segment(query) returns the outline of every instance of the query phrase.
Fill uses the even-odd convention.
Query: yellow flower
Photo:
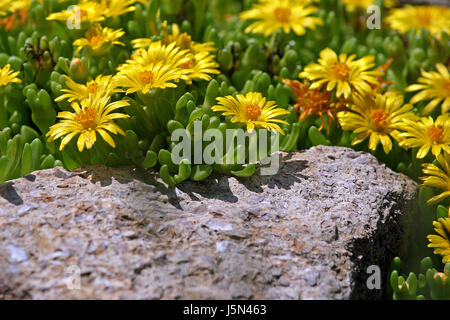
[[[193,80],[204,80],[209,81],[213,78],[208,74],[217,74],[221,73],[215,68],[219,67],[218,63],[213,59],[216,57],[206,52],[201,52],[194,55],[188,55],[188,61],[179,67],[184,71],[184,80],[189,84],[191,84]]]
[[[86,38],[81,38],[74,41],[73,45],[78,47],[74,53],[79,53],[84,47],[89,48],[92,54],[97,55],[102,55],[109,52],[110,48],[114,45],[119,45],[124,46],[124,43],[117,40],[125,34],[122,29],[116,30],[106,27],[102,28],[99,24],[91,27],[85,34]]]
[[[107,9],[104,4],[93,1],[84,1],[79,3],[75,6],[69,6],[66,10],[59,12],[50,14],[46,19],[49,20],[57,20],[65,22],[69,21],[75,24],[78,17],[80,19],[80,23],[85,22],[93,23],[98,22],[105,20],[105,13]]]
[[[251,32],[266,35],[267,36],[276,32],[277,30],[282,29],[284,33],[289,33],[292,31],[298,35],[302,35],[306,33],[306,28],[315,29],[316,25],[322,25],[323,21],[318,17],[310,16],[318,10],[315,6],[310,6],[308,1],[288,0],[283,0],[273,1],[263,0],[253,6],[250,10],[242,12],[240,15],[240,20],[257,20],[245,29],[246,34]]]
[[[448,218],[441,218],[437,221],[433,221],[433,226],[435,227],[435,231],[440,235],[428,235],[427,237],[430,243],[429,243],[428,247],[434,248],[434,254],[438,254],[443,256],[442,261],[443,264],[450,262],[450,214]]]
[[[432,117],[423,117],[417,121],[406,119],[400,125],[400,129],[406,132],[400,134],[400,146],[408,148],[415,148],[420,147],[417,154],[417,158],[421,159],[425,157],[429,152],[431,150],[434,156],[438,156],[442,151],[450,153],[450,114],[440,115],[435,122]]]
[[[148,66],[143,66],[135,64],[128,64],[127,68],[123,67],[117,75],[117,85],[126,88],[126,94],[137,92],[145,94],[154,89],[174,88],[178,86],[174,82],[178,82],[183,75],[178,68],[173,67],[160,62],[161,63],[152,64]]]
[[[8,64],[3,67],[4,68],[0,68],[0,88],[7,85],[11,83],[22,83],[21,79],[16,76],[18,76],[20,72],[19,71],[15,72],[13,71],[15,70],[10,69],[10,64]]]
[[[427,72],[422,69],[421,72],[421,76],[418,80],[419,84],[414,84],[406,88],[406,91],[411,92],[421,90],[411,99],[410,103],[415,104],[424,100],[431,100],[422,111],[423,114],[429,114],[435,109],[438,104],[442,102],[442,113],[446,113],[450,111],[450,74],[446,66],[440,63],[436,65],[437,72],[433,71]]]
[[[196,42],[192,40],[191,36],[185,32],[181,33],[179,26],[176,24],[172,24],[171,32],[168,31],[166,21],[162,26],[163,43],[167,45],[173,43],[171,42],[176,42],[176,46],[183,50],[189,50],[191,54],[195,55],[195,54],[199,53],[208,52],[213,52],[216,50],[213,42],[201,43]],[[138,45],[138,42],[135,42],[135,45]],[[145,41],[141,43],[145,45]]]
[[[118,70],[121,71],[128,69],[128,64],[137,64],[146,67],[160,62],[166,65],[169,65],[176,68],[183,64],[188,62],[190,59],[187,54],[188,50],[181,50],[177,47],[175,41],[168,45],[164,45],[159,41],[157,42],[150,42],[145,46],[141,47],[132,55],[131,59],[127,60],[125,64],[118,67]],[[146,39],[136,39],[131,42],[140,43],[141,40],[148,40]]]
[[[420,178],[423,182],[423,186],[437,188],[445,190],[444,192],[428,200],[427,204],[433,204],[437,203],[450,196],[450,154],[445,153],[439,154],[436,158],[441,168],[431,163],[427,163],[422,165],[424,174],[429,175]]]
[[[70,102],[78,100],[88,99],[91,95],[96,99],[105,96],[110,97],[114,93],[122,91],[118,89],[117,90],[117,86],[111,75],[104,76],[100,75],[93,80],[87,82],[86,85],[80,84],[75,82],[71,79],[65,75],[67,89],[63,89],[60,91],[66,92],[55,99],[56,102],[66,99]]]
[[[374,0],[341,0],[346,6],[346,10],[351,11],[355,11],[357,7],[358,8],[366,9],[372,5],[376,5],[376,1]],[[384,7],[388,8],[392,8],[398,4],[398,0],[385,0],[384,3]]]
[[[248,131],[251,132],[255,128],[264,128],[270,131],[278,131],[284,134],[283,130],[275,123],[282,123],[287,124],[287,122],[276,118],[278,117],[290,113],[282,108],[277,108],[275,101],[266,101],[266,98],[262,97],[261,93],[255,92],[250,92],[245,95],[239,94],[235,98],[231,96],[222,97],[218,97],[217,100],[219,104],[212,107],[213,111],[223,112],[222,115],[227,116],[232,116],[231,122],[236,123],[236,122],[245,123]]]
[[[101,4],[102,2],[106,8],[105,15],[105,16],[115,18],[125,14],[129,12],[132,12],[136,10],[136,7],[132,5],[138,1],[132,0],[101,0]]]
[[[385,153],[389,153],[392,148],[392,142],[390,136],[397,140],[399,135],[398,126],[401,121],[406,118],[411,118],[415,116],[411,111],[413,107],[409,104],[403,105],[403,96],[397,94],[387,93],[383,95],[381,94],[361,96],[355,96],[352,103],[349,107],[349,111],[342,111],[338,113],[338,118],[343,130],[349,131],[350,130],[357,134],[356,138],[353,140],[352,145],[359,144],[369,137],[369,149],[375,151],[380,141]]]
[[[163,24],[163,45],[159,42],[154,42],[150,39],[136,39],[132,41],[133,46],[137,51],[127,63],[133,63],[132,59],[137,63],[143,66],[148,66],[149,64],[161,61],[165,64],[177,67],[182,74],[181,79],[185,80],[187,84],[191,84],[193,80],[202,80],[211,81],[211,74],[217,74],[221,73],[217,69],[220,65],[215,61],[215,57],[210,52],[215,50],[210,42],[202,44],[192,41],[191,37],[186,33],[181,33],[178,26],[174,23],[171,35]],[[126,64],[118,68],[120,69],[126,68]]]
[[[109,133],[126,135],[124,132],[113,120],[130,117],[122,113],[112,112],[118,109],[130,105],[127,101],[122,100],[110,103],[108,103],[109,97],[105,96],[97,99],[90,98],[82,100],[79,102],[73,102],[71,106],[75,112],[62,111],[57,115],[62,121],[52,126],[47,134],[48,139],[50,142],[63,137],[59,149],[63,150],[68,143],[78,134],[77,147],[81,153],[85,147],[89,149],[93,146],[97,139],[97,132],[111,147],[115,148],[115,143]]]
[[[346,6],[346,10],[351,11],[355,11],[357,7],[358,8],[361,8],[366,9],[370,6],[375,4],[375,0],[341,0],[345,5]]]
[[[416,6],[406,5],[405,7],[392,10],[391,14],[386,19],[387,23],[394,29],[397,30],[401,33],[405,33],[415,28],[418,32],[422,28],[430,31],[434,35],[440,37],[442,32],[450,33],[450,9],[445,7],[435,6]]]
[[[375,66],[374,60],[374,56],[367,56],[356,60],[356,55],[339,54],[339,58],[333,50],[327,48],[320,52],[319,64],[313,64],[306,67],[299,75],[300,78],[306,78],[312,82],[311,89],[319,88],[326,85],[326,90],[331,91],[336,88],[336,96],[339,98],[343,97],[347,100],[352,94],[357,93],[362,95],[373,91],[371,85],[378,85],[377,77],[384,73],[377,71],[367,71]]]

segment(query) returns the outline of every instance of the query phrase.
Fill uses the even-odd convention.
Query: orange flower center
[[[290,18],[292,13],[290,8],[277,7],[273,12],[275,17],[277,21],[282,22],[288,22]]]
[[[96,119],[97,115],[97,111],[93,108],[84,107],[81,111],[80,113],[75,116],[75,121],[80,124],[83,128],[85,130],[94,129],[97,127],[97,123]]]
[[[331,72],[335,75],[337,79],[342,80],[347,80],[349,75],[350,69],[347,65],[347,64],[341,62],[337,62],[330,66],[330,68]]]
[[[144,71],[140,73],[139,76],[140,81],[144,84],[148,84],[152,82],[154,78],[154,74],[150,71]]]
[[[97,90],[98,86],[98,84],[94,82],[92,83],[91,83],[87,85],[87,89],[90,94],[94,94]]]
[[[389,124],[388,118],[389,116],[389,114],[382,109],[380,109],[373,111],[371,114],[371,120],[377,130],[386,128]]]
[[[417,14],[416,18],[419,26],[427,27],[431,25],[433,20],[433,18],[431,14],[426,10],[422,11],[419,11]]]
[[[187,62],[182,64],[183,65],[180,65],[181,68],[186,69],[191,69],[194,63],[192,59],[188,61]]]
[[[102,36],[96,35],[97,36],[93,36],[90,40],[90,44],[92,47],[96,47],[101,45],[104,41],[104,38]]]
[[[432,126],[428,128],[427,129],[427,133],[430,138],[435,142],[439,143],[442,140],[443,136],[444,130],[442,126]]]
[[[80,9],[80,18],[82,19],[87,17],[88,16],[88,12],[86,10],[82,9]]]
[[[442,86],[444,93],[445,96],[450,97],[450,80],[444,80],[442,84]]]
[[[247,119],[254,121],[257,120],[261,113],[261,109],[259,106],[252,104],[248,104],[250,105],[245,105],[243,108],[244,113]]]

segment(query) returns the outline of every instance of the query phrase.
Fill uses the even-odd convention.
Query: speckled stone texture
[[[87,167],[71,173],[59,168],[35,172],[25,177],[0,185],[0,298],[65,299],[95,298],[110,299],[345,299],[381,298],[383,290],[366,289],[367,265],[378,265],[383,269],[382,280],[386,278],[386,267],[393,256],[406,253],[402,246],[409,235],[407,219],[413,213],[417,186],[414,182],[382,165],[371,155],[339,147],[315,147],[303,152],[284,154],[279,173],[273,177],[256,175],[248,180],[215,175],[202,182],[187,182],[174,189],[167,189],[152,172],[129,168],[112,169],[99,166]],[[81,283],[80,289],[68,289],[73,270],[79,267]]]

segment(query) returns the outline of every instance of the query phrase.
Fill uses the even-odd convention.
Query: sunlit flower
[[[130,59],[126,61],[126,64],[118,67],[119,72],[128,68],[128,64],[137,64],[146,67],[158,63],[162,63],[177,68],[181,65],[186,63],[190,61],[190,57],[187,56],[188,50],[182,50],[178,47],[177,47],[175,41],[168,45],[164,45],[159,41],[155,42],[149,42],[148,45],[142,47],[135,52]],[[148,40],[146,39],[135,39],[138,40]],[[133,43],[137,43],[137,41]]]
[[[187,84],[191,84],[193,80],[204,80],[208,81],[212,79],[210,74],[217,74],[221,73],[216,69],[220,66],[215,60],[215,56],[210,53],[215,50],[212,42],[202,43],[198,43],[192,40],[191,36],[186,33],[181,33],[178,25],[174,24],[170,33],[165,22],[162,27],[162,31],[163,37],[162,41],[163,45],[158,42],[154,42],[150,39],[145,38],[141,39],[136,39],[132,41],[133,47],[138,50],[131,58],[142,65],[148,62],[152,64],[154,60],[159,61],[166,61],[163,63],[175,65],[183,74],[181,79],[185,80]],[[144,48],[147,52],[143,52]]]
[[[110,97],[113,93],[122,91],[118,89],[116,84],[111,75],[104,76],[100,75],[93,80],[87,82],[86,85],[77,83],[72,80],[69,77],[65,76],[66,81],[65,83],[68,89],[62,89],[63,94],[56,98],[55,101],[60,101],[66,99],[70,102],[78,100],[88,99],[92,95],[94,99],[106,96]]]
[[[346,6],[346,10],[350,11],[354,11],[358,8],[366,9],[371,6],[377,4],[377,0],[341,0],[345,5]],[[385,0],[383,5],[387,8],[391,8],[399,4],[397,0]]]
[[[380,71],[368,71],[375,66],[374,60],[374,56],[367,56],[356,60],[356,55],[339,54],[339,58],[333,50],[328,48],[321,51],[320,56],[318,60],[319,64],[312,64],[308,66],[300,73],[299,77],[308,79],[312,82],[311,89],[319,88],[325,86],[328,91],[336,90],[336,96],[339,98],[343,97],[347,100],[353,94],[357,93],[362,95],[373,91],[371,85],[378,85],[377,76],[382,75]]]
[[[206,52],[201,52],[194,55],[188,55],[189,61],[179,66],[184,72],[185,77],[185,81],[189,84],[191,84],[193,80],[204,80],[209,81],[213,78],[209,74],[217,74],[221,73],[216,69],[219,67],[218,63],[213,59],[216,57]]]
[[[417,120],[404,119],[399,127],[406,132],[400,134],[400,146],[408,148],[420,148],[417,153],[417,158],[423,158],[428,154],[431,149],[433,155],[438,156],[442,151],[450,153],[450,114],[445,114],[440,116],[434,121],[432,117],[424,117],[416,121]]]
[[[62,111],[57,116],[63,120],[51,127],[47,135],[49,141],[53,141],[63,137],[59,149],[63,150],[68,143],[76,136],[79,135],[77,142],[78,151],[82,152],[84,148],[89,149],[93,146],[97,139],[97,132],[111,147],[115,148],[115,143],[109,133],[125,135],[124,131],[113,121],[117,119],[130,117],[124,113],[112,112],[118,109],[130,105],[127,101],[122,100],[108,103],[109,97],[105,96],[98,99],[91,99],[93,98],[84,99],[79,102],[73,102],[71,106],[75,112]]]
[[[338,113],[338,118],[343,130],[352,131],[357,134],[356,138],[353,140],[352,145],[359,144],[369,137],[369,149],[375,151],[381,141],[385,154],[389,153],[392,148],[392,144],[391,137],[397,140],[400,133],[398,130],[399,125],[404,118],[411,118],[415,116],[411,111],[413,107],[409,104],[403,105],[403,96],[395,94],[387,94],[377,94],[374,96],[371,94],[364,96],[354,96],[353,103],[348,106],[349,111],[342,111]]]
[[[306,1],[290,0],[269,1],[265,0],[254,5],[250,10],[242,12],[240,15],[240,20],[256,20],[245,29],[245,33],[258,33],[267,36],[276,32],[277,30],[282,29],[284,33],[289,33],[292,31],[298,35],[302,35],[306,33],[306,28],[315,29],[316,25],[322,25],[323,21],[318,17],[310,16],[318,10],[317,7],[309,5]]]
[[[158,63],[147,66],[143,66],[135,64],[128,64],[128,68],[122,68],[120,72],[117,75],[117,85],[126,89],[126,94],[137,92],[145,94],[154,89],[174,88],[178,86],[173,82],[178,82],[184,74],[180,72],[180,69],[161,63]]]
[[[45,19],[50,20],[57,20],[65,22],[71,22],[75,24],[78,17],[80,19],[79,23],[86,22],[92,23],[99,22],[105,20],[105,13],[107,9],[104,4],[93,1],[85,1],[81,2],[75,6],[69,6],[66,10],[56,13],[52,13]]]
[[[405,33],[413,29],[417,29],[418,32],[422,28],[430,31],[432,35],[440,36],[442,32],[450,33],[450,9],[445,7],[435,6],[416,6],[406,5],[405,7],[392,10],[391,14],[387,17],[386,21],[393,29],[397,30],[401,33]]]
[[[125,14],[129,12],[132,12],[136,10],[136,8],[133,4],[138,1],[134,0],[101,0],[101,1],[105,6],[106,7],[105,16],[115,18]]]
[[[179,26],[176,24],[172,24],[170,33],[165,23],[164,22],[161,32],[163,36],[163,43],[167,45],[171,44],[172,42],[176,42],[176,46],[183,50],[188,50],[194,55],[198,53],[211,52],[215,51],[214,44],[213,42],[200,43],[193,41],[190,35],[185,32],[181,32]],[[135,42],[135,46],[137,46],[139,42]],[[144,41],[141,43],[145,45]]]
[[[436,157],[441,168],[432,163],[423,164],[423,171],[427,176],[419,178],[423,181],[423,186],[431,187],[445,190],[442,193],[429,199],[427,203],[430,204],[435,204],[450,196],[450,154],[444,153],[440,154]]]
[[[74,53],[78,53],[84,48],[89,48],[91,53],[95,55],[102,55],[108,52],[113,45],[119,45],[124,46],[124,43],[117,40],[125,34],[122,29],[116,30],[106,27],[101,27],[99,24],[90,28],[85,34],[85,38],[81,38],[74,41],[73,45],[78,47]]]
[[[450,214],[448,218],[441,218],[437,221],[433,221],[433,224],[435,231],[439,235],[428,235],[427,237],[430,243],[429,243],[428,247],[434,248],[434,254],[438,254],[442,256],[442,263],[445,264],[450,262]]]
[[[219,104],[212,107],[213,112],[214,111],[222,112],[222,116],[232,116],[231,122],[235,123],[237,122],[244,123],[248,131],[252,132],[254,128],[264,128],[270,131],[277,131],[284,134],[283,130],[275,123],[282,123],[287,124],[287,122],[276,118],[290,113],[282,108],[277,108],[275,101],[266,101],[266,98],[262,97],[261,93],[255,92],[250,92],[245,95],[239,94],[235,98],[231,96],[222,97],[218,97],[217,100]]]
[[[441,106],[442,113],[446,113],[450,111],[450,73],[446,66],[440,63],[435,66],[438,72],[432,71],[428,72],[421,69],[421,77],[417,80],[419,84],[414,84],[406,88],[406,91],[412,92],[421,90],[411,99],[410,103],[415,104],[421,101],[427,100],[431,100],[425,107],[422,112],[424,114],[429,114],[435,109],[438,104],[442,102],[442,108]]]
[[[10,64],[8,64],[3,67],[4,68],[0,68],[0,88],[7,85],[11,83],[20,83],[22,82],[20,78],[18,78],[18,76],[20,72],[19,71],[13,72],[15,71],[10,68]]]
[[[299,120],[303,120],[314,114],[322,118],[322,123],[319,130],[320,132],[323,128],[325,119],[324,120],[324,115],[328,115],[329,120],[328,129],[330,128],[332,119],[335,121],[336,113],[342,105],[340,102],[334,103],[332,97],[332,93],[330,92],[318,89],[310,89],[309,85],[306,81],[302,83],[300,82],[287,79],[283,79],[283,83],[289,85],[296,95],[297,101],[294,107],[296,112],[300,114]]]

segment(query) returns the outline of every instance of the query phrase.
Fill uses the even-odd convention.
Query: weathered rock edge
[[[201,182],[186,182],[174,190],[169,190],[157,179],[155,173],[129,168],[109,168],[94,166],[70,172],[60,168],[40,171],[0,185],[0,298],[61,299],[101,298],[106,299],[349,299],[379,298],[383,295],[387,265],[394,255],[405,255],[409,234],[407,219],[413,212],[417,185],[405,176],[395,173],[379,163],[373,156],[345,148],[319,146],[306,151],[284,154],[279,173],[273,177],[256,175],[249,179],[236,179],[232,177],[211,177]],[[368,265],[379,265],[382,269],[382,290],[367,290]],[[79,271],[81,275],[81,289],[69,290],[67,282]]]

